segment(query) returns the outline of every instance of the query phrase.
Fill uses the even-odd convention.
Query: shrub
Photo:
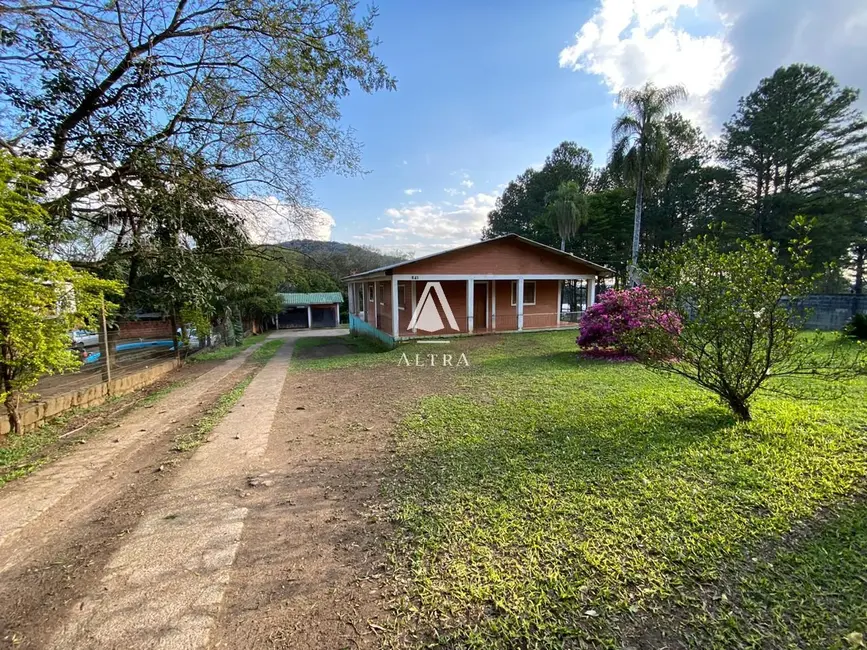
[[[587,354],[594,356],[629,357],[627,341],[629,332],[636,330],[659,329],[663,334],[676,335],[680,330],[682,325],[680,317],[675,312],[662,308],[662,294],[643,286],[619,291],[608,291],[601,295],[599,302],[589,307],[582,317],[580,325],[580,334],[577,340],[578,346]]]
[[[853,316],[844,328],[844,332],[846,335],[859,340],[867,340],[867,314],[860,313]]]

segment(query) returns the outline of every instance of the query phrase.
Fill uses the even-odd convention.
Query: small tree
[[[806,272],[808,240],[791,246],[787,252],[788,262],[783,264],[773,243],[758,239],[740,241],[734,250],[722,250],[717,242],[706,235],[664,255],[656,269],[647,275],[647,286],[664,298],[666,310],[678,311],[684,324],[676,336],[661,327],[639,328],[628,332],[628,348],[637,359],[649,368],[680,375],[717,394],[741,420],[751,420],[750,402],[759,389],[776,391],[800,397],[824,396],[832,386],[828,381],[852,376],[864,369],[861,353],[855,354],[840,344],[829,346],[827,338],[802,332],[808,315],[798,308],[798,298],[809,290],[812,279]],[[820,381],[784,381],[795,376]]]
[[[48,259],[41,254],[34,235],[42,226],[44,213],[32,199],[38,184],[33,176],[35,164],[0,153],[0,399],[6,407],[11,428],[19,433],[23,430],[18,408],[21,396],[34,386],[41,375],[57,373],[77,368],[81,361],[70,348],[69,332],[102,307],[103,292],[121,290],[116,283],[100,280],[89,274],[76,271],[67,263]]]

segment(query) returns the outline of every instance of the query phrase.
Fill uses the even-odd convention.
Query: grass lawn
[[[240,346],[222,346],[212,350],[199,352],[189,357],[188,362],[193,363],[208,361],[219,361],[233,358],[249,347],[266,339],[270,332],[249,336],[243,339]]]
[[[457,379],[464,388],[424,399],[399,427],[397,468],[387,489],[397,527],[393,548],[398,620],[392,641],[397,645],[461,648],[856,648],[867,631],[867,380],[848,385],[845,397],[831,401],[801,403],[782,397],[764,397],[755,403],[752,423],[738,423],[717,400],[684,380],[652,374],[635,364],[577,360],[573,331],[480,338],[467,352],[472,368]],[[407,347],[390,352],[350,355],[352,365],[393,363]]]

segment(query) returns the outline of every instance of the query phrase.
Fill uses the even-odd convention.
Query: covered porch
[[[354,317],[396,340],[419,338],[571,328],[576,328],[584,309],[595,301],[596,276],[583,274],[569,275],[534,274],[512,275],[477,274],[468,275],[436,274],[409,275],[384,273],[349,283],[349,309]]]

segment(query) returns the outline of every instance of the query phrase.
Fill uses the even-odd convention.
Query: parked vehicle
[[[91,347],[99,345],[99,337],[97,333],[86,329],[79,329],[71,332],[70,334],[73,342],[73,346],[77,347],[81,346],[86,347]]]

